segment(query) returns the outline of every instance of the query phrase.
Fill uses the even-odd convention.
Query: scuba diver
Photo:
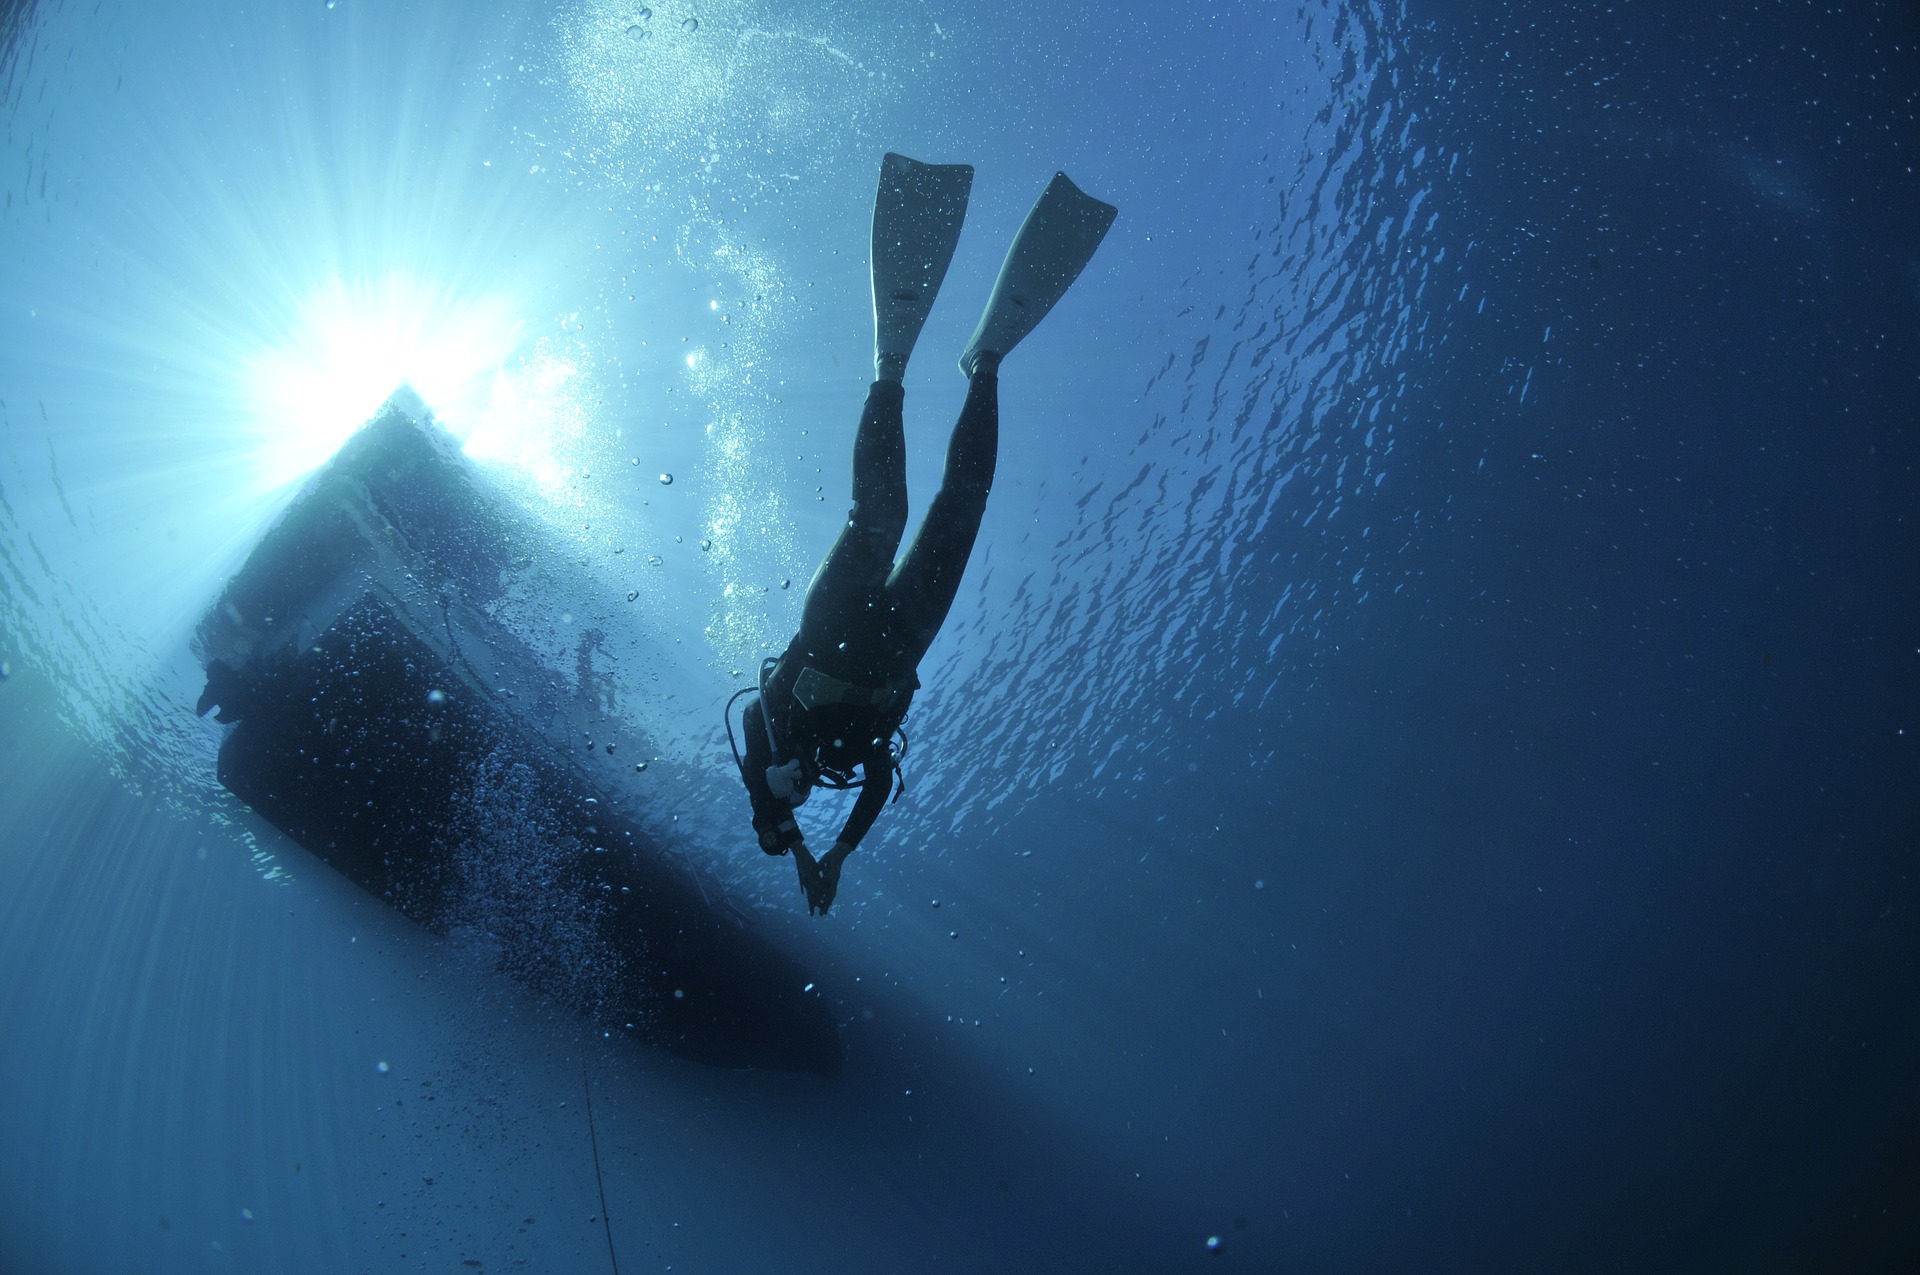
[[[779,658],[767,660],[742,716],[747,755],[735,751],[760,846],[769,856],[792,853],[810,912],[825,916],[835,897],[844,861],[861,841],[893,793],[906,738],[900,732],[918,682],[916,670],[949,611],[980,527],[995,470],[998,436],[998,368],[1002,359],[1037,325],[1083,271],[1118,212],[1079,191],[1064,173],[1057,173],[1021,225],[992,290],[985,312],[958,363],[970,386],[948,446],[942,483],[905,555],[896,558],[907,522],[902,377],[957,245],[972,183],[972,165],[929,165],[889,152],[883,160],[873,214],[871,270],[875,319],[875,371],[853,447],[852,505],[845,525],[808,587],[798,633]],[[793,814],[816,787],[861,789],[834,847],[815,860]]]

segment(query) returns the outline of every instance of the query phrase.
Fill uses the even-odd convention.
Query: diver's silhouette
[[[1039,323],[1086,266],[1118,211],[1081,193],[1062,173],[1055,176],[1024,222],[1000,271],[982,319],[959,361],[970,387],[949,444],[942,484],[907,552],[896,560],[907,520],[902,375],[957,244],[973,175],[970,165],[927,165],[890,153],[883,161],[873,218],[872,276],[875,313],[875,373],[854,443],[852,504],[847,523],[809,585],[799,631],[784,653],[764,666],[758,691],[743,713],[747,755],[739,760],[761,848],[773,856],[792,852],[810,911],[825,914],[834,900],[843,862],[870,829],[893,789],[899,756],[894,742],[918,683],[917,668],[951,607],[980,526],[994,474],[998,437],[998,367],[1002,358]],[[862,789],[833,849],[815,860],[793,815],[815,786]]]

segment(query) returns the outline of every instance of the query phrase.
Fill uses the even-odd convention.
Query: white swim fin
[[[883,159],[873,215],[871,268],[875,319],[875,379],[899,381],[954,254],[966,211],[973,175],[972,165],[930,165],[890,152]]]
[[[1063,172],[1056,174],[1023,223],[1002,266],[981,321],[960,359],[961,371],[971,377],[977,355],[985,351],[1003,357],[1038,325],[1083,271],[1117,216],[1117,208],[1082,193]]]

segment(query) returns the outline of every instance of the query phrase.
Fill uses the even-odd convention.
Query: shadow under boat
[[[218,781],[260,815],[353,882],[433,931],[479,938],[511,975],[613,1029],[703,1063],[837,1074],[843,1058],[836,1023],[803,968],[753,930],[716,884],[619,811],[578,747],[590,720],[555,689],[555,676],[503,616],[509,576],[562,557],[550,536],[467,459],[410,394],[402,392],[315,474],[202,620],[195,641],[208,678],[198,709],[234,726],[218,749]]]

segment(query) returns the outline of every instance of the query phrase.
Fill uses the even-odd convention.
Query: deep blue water
[[[1920,817],[1915,396],[1920,356],[1920,16],[1912,5],[1435,4],[910,6],[584,0],[514,13],[453,4],[39,4],[0,6],[0,662],[0,1271],[610,1270],[624,1270],[1911,1271],[1920,1263]],[[573,679],[578,630],[595,625],[612,717],[660,741],[648,817],[813,971],[844,1027],[840,1078],[712,1071],[592,1031],[344,882],[217,787],[192,628],[309,472],[404,379],[569,550],[570,596],[522,596],[515,619]],[[978,168],[966,235],[908,377],[910,483],[922,508],[964,383],[952,368],[1018,218],[1056,167],[1123,212],[1090,272],[1004,369],[1001,471],[966,588],[921,674],[909,790],[853,861],[832,917],[808,919],[789,873],[754,849],[718,722],[725,695],[793,630],[802,585],[836,529],[869,352],[866,209],[884,150]]]

